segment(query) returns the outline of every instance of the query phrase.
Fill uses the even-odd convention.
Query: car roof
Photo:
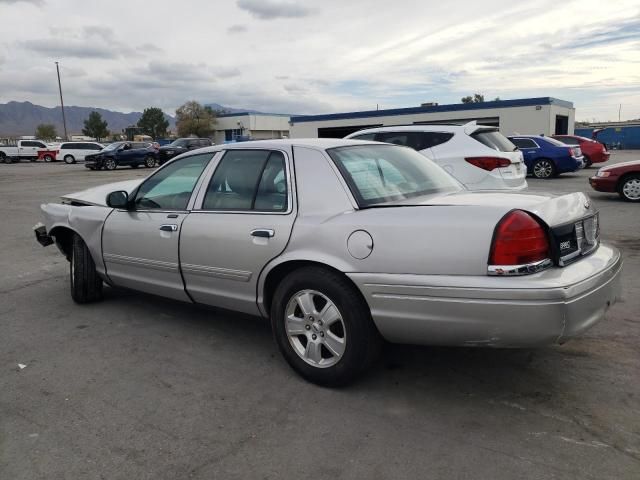
[[[418,124],[385,126],[379,127],[364,128],[349,135],[369,133],[407,131],[426,132],[437,132],[462,133],[467,125],[463,124],[440,123],[436,124]],[[496,130],[497,127],[486,125],[478,125],[476,130],[482,130],[486,129],[491,130]]]
[[[349,139],[321,138],[303,138],[299,139],[283,139],[261,140],[222,144],[209,146],[198,149],[198,153],[214,152],[229,149],[252,149],[256,148],[265,149],[279,149],[291,147],[305,147],[320,150],[324,150],[337,147],[353,145],[381,145],[381,143],[372,141]]]

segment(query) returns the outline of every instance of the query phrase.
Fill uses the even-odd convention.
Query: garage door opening
[[[568,116],[560,115],[556,115],[555,124],[555,134],[558,135],[567,135],[568,133],[568,126],[569,120]]]

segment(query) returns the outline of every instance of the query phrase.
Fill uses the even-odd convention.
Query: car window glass
[[[285,159],[282,153],[278,152],[272,152],[263,171],[256,195],[253,209],[259,211],[286,211],[287,207],[287,188],[285,163]]]
[[[472,138],[490,148],[498,151],[507,152],[515,151],[515,144],[506,137],[496,130],[484,130],[482,129],[475,132],[470,135]]]
[[[65,143],[61,144],[59,148],[65,150],[63,149],[68,149],[70,145]]]
[[[21,145],[24,147],[34,147],[39,145],[35,142],[29,141],[23,141]]]
[[[564,144],[569,145],[577,146],[579,145],[579,141],[575,139],[566,137],[554,137],[554,139]]]
[[[549,143],[555,146],[560,146],[560,147],[564,146],[564,144],[556,139],[549,137],[544,137],[544,141],[545,140]]]
[[[135,202],[136,208],[141,209],[182,210],[186,209],[189,200],[196,183],[202,172],[212,157],[212,153],[195,155],[177,161],[170,164],[145,181],[137,192]]]
[[[282,153],[265,150],[231,150],[224,155],[213,176],[208,187],[202,208],[206,210],[249,210],[280,211],[287,210],[286,197],[287,187],[284,172],[284,157]]]
[[[366,133],[368,134],[363,134],[351,137],[353,139],[362,140],[366,140],[371,141],[375,140],[375,133]]]
[[[403,132],[381,132],[376,135],[376,140],[382,142],[390,143],[398,145],[408,146],[409,141],[407,133]]]
[[[438,192],[459,191],[462,187],[442,169],[413,150],[386,145],[356,145],[331,149],[327,151],[342,174],[361,207],[367,207],[392,201],[397,201]]]
[[[417,149],[420,150],[426,148],[434,147],[445,143],[451,139],[454,135],[453,133],[443,132],[421,132],[418,134],[422,137],[422,148]]]
[[[525,138],[515,138],[510,140],[519,148],[537,148],[536,144],[533,140]]]

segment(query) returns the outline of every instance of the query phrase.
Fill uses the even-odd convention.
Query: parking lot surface
[[[90,172],[81,165],[24,163],[0,166],[0,216],[2,236],[0,290],[0,479],[247,479],[306,478],[587,479],[640,479],[640,205],[623,202],[615,195],[593,192],[586,181],[597,167],[545,181],[529,179],[530,190],[586,191],[601,211],[602,238],[620,248],[624,254],[623,299],[609,310],[608,318],[580,338],[560,347],[532,350],[514,350],[389,346],[376,366],[357,385],[337,390],[320,388],[298,378],[277,353],[267,321],[180,303],[129,291],[107,289],[103,303],[76,306],[68,293],[68,264],[55,247],[41,248],[35,241],[31,227],[41,219],[39,205],[65,194],[100,184],[148,175],[150,170],[119,169],[113,172]],[[610,163],[640,158],[640,151],[614,152]]]

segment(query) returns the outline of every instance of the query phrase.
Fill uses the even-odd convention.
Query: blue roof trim
[[[561,106],[567,108],[573,108],[573,103],[568,101],[558,99],[551,97],[538,97],[536,98],[492,101],[477,103],[440,105],[436,106],[416,107],[365,111],[330,114],[318,115],[296,116],[291,117],[291,123],[346,119],[350,119],[399,115],[407,115],[423,113],[434,113],[456,111],[481,110],[499,108],[504,108],[543,105],[552,105]]]

